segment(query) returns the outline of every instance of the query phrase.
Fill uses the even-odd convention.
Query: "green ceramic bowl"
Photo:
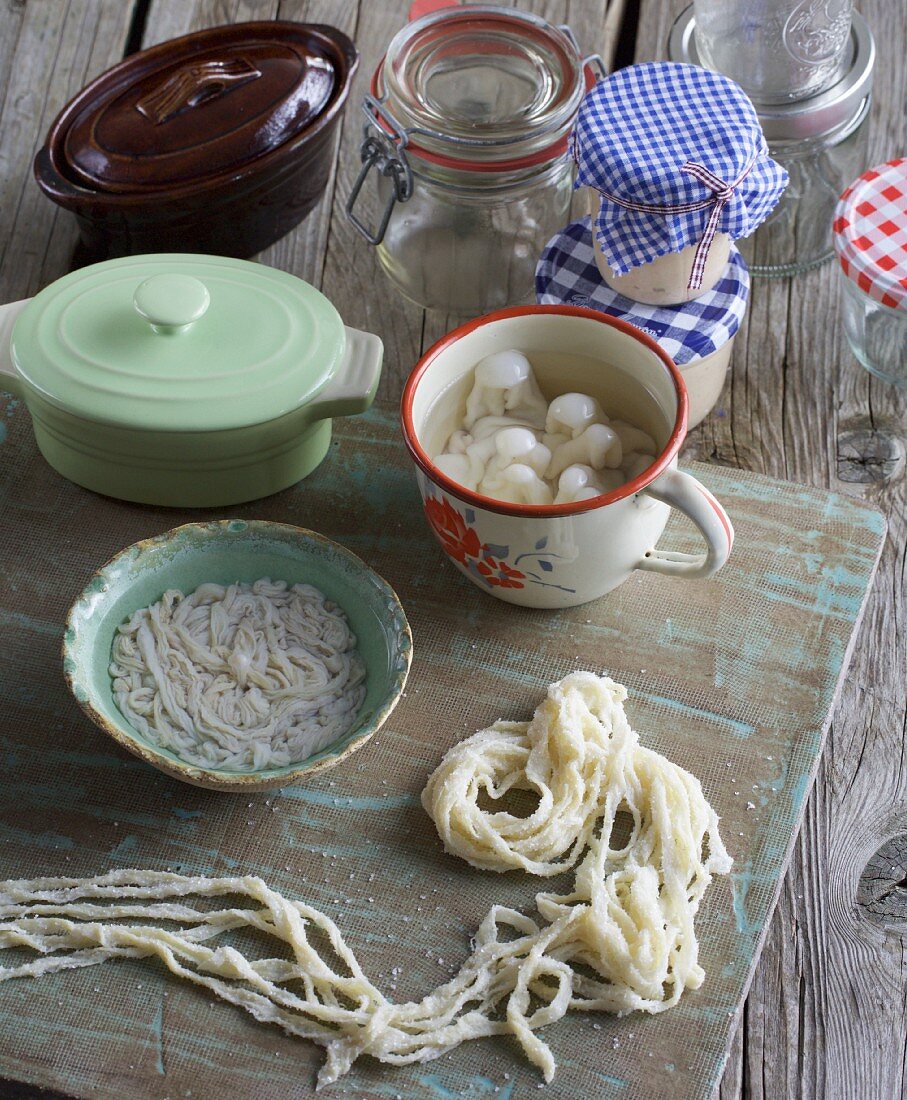
[[[411,663],[412,637],[402,606],[392,588],[351,551],[311,531],[275,522],[227,520],[188,524],[126,548],[104,565],[94,576],[69,613],[63,646],[64,675],[77,701],[93,721],[123,747],[168,774],[186,782],[211,789],[242,792],[291,785],[304,776],[337,763],[361,747],[386,720],[401,697]],[[366,696],[354,727],[344,737],[300,763],[254,772],[204,769],[185,762],[170,751],[154,746],[129,725],[114,701],[108,668],[115,631],[134,611],[157,601],[167,589],[191,592],[203,583],[251,582],[265,576],[293,583],[312,583],[345,610],[367,669]]]

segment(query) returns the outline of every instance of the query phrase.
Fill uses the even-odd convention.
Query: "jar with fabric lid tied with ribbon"
[[[571,145],[577,167],[576,186],[588,188],[596,262],[604,282],[631,300],[656,305],[671,305],[691,300],[711,290],[727,269],[732,242],[751,234],[772,211],[787,183],[787,172],[771,158],[753,105],[739,86],[728,78],[692,65],[656,61],[624,68],[594,86],[581,103]]]

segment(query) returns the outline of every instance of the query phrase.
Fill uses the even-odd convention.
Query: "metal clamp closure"
[[[360,150],[362,166],[348,198],[345,209],[348,219],[369,243],[377,246],[383,240],[395,203],[407,201],[413,194],[413,175],[405,150],[408,143],[408,135],[379,99],[366,94],[362,107],[367,119],[363,132],[363,140]],[[394,182],[377,227],[373,232],[354,212],[354,207],[365,180],[372,168]],[[378,124],[378,120],[385,123],[388,130]]]
[[[596,82],[603,80],[609,75],[604,61],[600,54],[596,53],[585,56],[582,61],[582,65],[584,72],[587,67],[592,69],[596,76]]]
[[[582,56],[578,41],[571,27],[567,24],[557,24],[557,29],[561,31],[570,42],[577,54],[582,57],[581,67],[583,73],[588,66],[596,75],[596,81],[601,80],[608,76],[607,68],[603,59],[599,53]]]

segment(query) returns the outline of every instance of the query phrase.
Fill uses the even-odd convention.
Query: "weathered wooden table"
[[[907,478],[904,460],[907,396],[870,378],[850,354],[837,319],[838,285],[834,264],[796,279],[755,284],[726,389],[715,411],[688,440],[685,457],[740,467],[852,494],[875,502],[889,516],[889,539],[798,843],[737,1034],[720,1093],[722,1100],[790,1097],[869,1100],[907,1096],[907,787],[904,746],[907,735]],[[398,299],[383,281],[372,252],[346,222],[342,207],[358,167],[358,101],[385,45],[406,15],[403,0],[0,0],[0,301],[15,300],[34,293],[75,264],[75,224],[43,198],[31,178],[31,157],[61,106],[92,77],[130,51],[209,24],[273,17],[335,23],[354,37],[364,56],[340,138],[336,172],[324,200],[300,229],[259,257],[322,287],[349,323],[381,334],[387,351],[382,395],[393,399],[422,349],[453,325],[449,318],[424,312]],[[585,47],[612,57],[623,14],[622,48],[642,59],[663,57],[668,28],[684,0],[608,5],[607,0],[523,0],[523,4],[555,22],[568,21]],[[884,0],[865,0],[860,9],[873,28],[879,51],[868,164],[907,152],[905,48],[907,44],[907,7]],[[31,1096],[31,1090],[0,1080],[2,1097]]]

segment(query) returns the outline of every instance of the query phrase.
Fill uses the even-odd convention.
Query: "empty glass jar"
[[[803,99],[820,93],[833,85],[844,75],[854,0],[694,0],[697,47],[703,64],[734,79],[758,106]]]
[[[835,246],[843,275],[843,317],[846,336],[857,359],[872,374],[891,384],[907,387],[907,160],[906,156],[866,171],[843,193],[837,206],[834,224]]]
[[[568,220],[574,170],[566,141],[591,74],[587,66],[598,58],[582,58],[569,29],[509,8],[470,5],[445,9],[408,23],[392,40],[363,105],[368,119],[361,151],[362,167],[347,204],[348,216],[377,251],[382,268],[399,291],[421,306],[470,316],[531,298],[536,260],[550,236]],[[360,190],[371,172],[377,181],[377,218],[369,225],[361,211]]]
[[[825,263],[834,256],[831,228],[834,209],[842,185],[865,166],[867,153],[867,120],[870,104],[868,96],[862,103],[856,116],[835,129],[812,138],[770,142],[771,155],[788,170],[788,187],[773,211],[752,237],[738,243],[754,275],[762,277],[782,277],[799,274]]]

